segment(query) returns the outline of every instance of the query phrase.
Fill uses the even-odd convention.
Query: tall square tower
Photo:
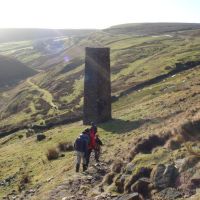
[[[108,48],[94,48],[86,47],[85,56],[85,68],[84,91],[84,96],[83,119],[83,124],[88,125],[86,124],[90,124],[90,122],[99,123],[107,121],[111,119],[111,91],[110,68],[110,49]]]

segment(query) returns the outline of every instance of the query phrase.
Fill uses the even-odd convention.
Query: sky
[[[0,0],[0,28],[95,28],[100,29],[109,27],[113,25],[128,23],[155,22],[189,22],[200,23],[200,0]]]

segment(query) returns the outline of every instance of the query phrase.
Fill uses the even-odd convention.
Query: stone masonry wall
[[[86,124],[90,124],[91,121],[97,123],[105,122],[106,121],[110,119],[111,119],[111,92],[110,69],[110,49],[108,48],[91,48],[87,47],[86,49],[85,60],[85,69],[84,92],[84,98],[83,119],[83,123]]]

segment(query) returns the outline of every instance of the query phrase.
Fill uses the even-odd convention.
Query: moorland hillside
[[[38,200],[43,199],[73,199],[77,200],[81,198],[87,200],[100,199],[161,199],[165,200],[182,199],[199,199],[199,137],[200,105],[199,101],[200,91],[200,29],[194,28],[180,29],[178,24],[177,30],[168,31],[163,28],[166,32],[143,35],[132,35],[128,33],[110,33],[104,30],[92,33],[86,37],[80,38],[72,37],[70,46],[68,38],[65,48],[56,57],[58,63],[48,60],[48,67],[44,67],[39,73],[14,87],[0,93],[1,112],[0,133],[5,136],[0,139],[0,198],[9,199],[9,198]],[[112,120],[103,124],[98,124],[98,132],[103,142],[102,156],[98,165],[92,158],[90,166],[86,173],[75,173],[74,164],[74,153],[70,147],[76,138],[87,126],[83,126],[81,122],[83,99],[84,59],[84,50],[85,46],[105,46],[111,48],[111,72],[113,102],[112,107]],[[15,57],[22,61],[26,57],[23,49],[21,56],[15,53]],[[49,160],[48,153],[53,151],[57,153],[53,160]],[[47,137],[41,141],[37,141],[37,134],[43,134]],[[4,46],[4,51],[8,54],[14,53],[5,49],[11,47],[13,43]],[[25,43],[14,43],[16,52],[21,49],[20,45]],[[33,44],[29,41],[30,48]],[[35,62],[33,57],[30,62]]]

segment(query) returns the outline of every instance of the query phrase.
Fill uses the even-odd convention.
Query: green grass
[[[23,131],[20,132],[12,139],[2,147],[0,148],[1,152],[0,162],[3,167],[0,174],[0,179],[3,179],[7,177],[12,174],[18,173],[21,174],[20,169],[26,173],[31,177],[31,184],[28,186],[31,187],[40,183],[44,183],[45,187],[49,187],[52,188],[60,182],[64,181],[65,177],[69,176],[73,173],[74,169],[74,159],[75,161],[74,153],[65,153],[65,157],[54,161],[47,161],[46,155],[48,148],[56,147],[59,142],[65,141],[69,141],[73,142],[82,130],[87,127],[80,125],[80,123],[76,123],[66,126],[62,126],[45,132],[46,137],[47,135],[47,140],[40,142],[36,142],[36,136],[25,139],[25,132]],[[17,185],[19,184],[20,175],[17,175],[16,181],[9,187],[4,188],[0,188],[0,196],[12,190],[13,189],[17,189]],[[115,138],[117,137],[111,134],[113,133],[106,133],[103,129],[99,128],[99,133],[103,139],[105,146],[110,141],[110,137]],[[50,177],[54,177],[53,185],[44,182],[50,178]],[[24,135],[24,138],[20,139],[16,136],[19,135]],[[50,141],[49,138],[53,138]]]
[[[182,81],[187,77],[189,77],[187,83],[190,85],[193,92],[199,90],[196,84],[200,82],[199,76],[200,70],[191,70],[170,78],[158,84],[153,85],[135,93],[123,97],[113,104],[113,116],[114,120],[101,125],[99,128],[99,132],[104,144],[104,159],[107,160],[111,159],[117,151],[121,150],[123,157],[128,155],[127,149],[135,137],[145,136],[161,129],[162,124],[166,122],[165,118],[177,110],[177,106],[173,104],[180,98],[187,96],[183,86],[186,84]],[[59,142],[64,141],[74,141],[75,139],[86,126],[81,125],[81,121],[73,124],[58,127],[45,132],[47,139],[42,142],[36,142],[35,136],[28,138],[19,139],[17,135],[21,134],[25,135],[24,131],[20,132],[12,139],[0,147],[1,153],[0,162],[3,167],[0,176],[0,180],[17,173],[20,173],[10,187],[1,188],[0,194],[3,196],[10,191],[17,188],[22,173],[28,174],[31,178],[31,183],[27,186],[31,188],[42,182],[42,187],[38,195],[37,199],[44,199],[50,190],[67,179],[74,176],[74,157],[73,153],[65,153],[65,157],[59,159],[51,162],[47,161],[46,156],[47,148],[56,147]],[[170,151],[163,149],[159,149],[151,154],[138,154],[133,161],[138,166],[134,169],[136,170],[143,166],[147,166],[151,167],[158,163],[166,163],[173,157]],[[187,103],[190,101],[197,105],[198,101],[198,97],[192,99],[188,98],[187,102],[183,102],[184,106],[180,104],[186,111],[192,106]],[[175,88],[168,90],[164,90],[172,85],[176,85]],[[181,153],[174,152],[174,158]],[[52,183],[47,181],[47,180],[53,177]],[[164,108],[162,102],[169,106],[165,107]],[[178,92],[177,88],[183,88]],[[145,119],[149,119],[149,121],[144,122]],[[188,95],[192,95],[191,91]],[[19,171],[21,167],[21,173]]]
[[[83,94],[83,79],[79,79],[81,80],[76,80],[73,86],[73,92],[70,94],[66,96],[62,96],[60,100],[64,102],[64,103],[68,103],[68,104],[70,103],[81,95]]]
[[[49,91],[39,87],[39,86],[32,82],[31,79],[28,79],[27,82],[33,89],[41,93],[42,94],[42,98],[48,103],[49,103],[50,106],[55,107],[53,106],[57,107],[53,102],[54,100],[52,95]]]
[[[198,117],[200,110],[200,105],[199,101],[200,91],[199,87],[200,81],[200,68],[195,68],[184,72],[138,91],[122,97],[112,105],[112,112],[113,120],[103,124],[99,125],[99,133],[103,140],[104,144],[103,159],[108,160],[127,156],[132,145],[137,137],[145,137],[150,134],[160,133],[180,124],[183,120]],[[113,36],[108,34],[101,33],[92,35],[93,41],[100,41],[111,48],[111,52],[112,70],[116,70],[112,75],[112,87],[116,94],[131,87],[136,84],[161,74],[168,72],[166,66],[174,66],[176,62],[184,61],[198,60],[200,55],[200,36],[191,36],[192,32],[187,33],[189,34],[170,37],[133,37],[122,35]],[[48,197],[48,192],[60,183],[71,177],[74,177],[74,157],[73,153],[65,153],[66,156],[50,162],[46,159],[47,148],[56,147],[59,142],[66,141],[72,141],[87,127],[82,125],[82,121],[68,125],[54,128],[45,132],[47,139],[41,142],[36,142],[35,136],[28,138],[18,139],[19,134],[25,135],[25,131],[19,132],[6,143],[0,146],[0,167],[1,165],[0,179],[4,179],[10,175],[17,173],[17,177],[10,187],[0,188],[0,198],[14,189],[16,189],[22,173],[27,173],[31,178],[30,188],[42,183],[42,187],[36,199],[44,199]],[[0,121],[0,125],[14,125],[19,124],[25,119],[28,123],[32,114],[37,114],[33,118],[34,122],[39,124],[49,117],[55,114],[51,109],[45,114],[40,113],[44,109],[38,110],[37,107],[41,98],[50,105],[64,103],[70,107],[70,109],[81,108],[83,101],[81,95],[83,91],[83,64],[63,74],[59,73],[63,66],[56,67],[47,72],[42,72],[22,85],[17,87],[15,92],[25,90],[17,99],[13,98],[11,105],[18,104],[25,98],[28,102],[29,113],[25,113],[25,110],[15,113]],[[178,151],[171,152],[162,147],[151,154],[138,154],[132,162],[137,165],[135,170],[142,166],[153,166],[158,163],[165,163],[172,159],[176,159],[179,153]],[[79,41],[76,45],[80,45],[92,44],[86,37],[83,41]],[[58,110],[58,115],[68,112],[69,108]],[[9,93],[2,93],[6,99]],[[53,176],[53,182],[46,181]],[[0,141],[1,144],[7,138],[2,138]],[[182,150],[181,155],[187,155]],[[69,85],[68,89],[65,85]]]
[[[174,67],[176,62],[183,62],[195,60],[198,60],[200,55],[200,38],[198,34],[193,35],[196,31],[187,31],[174,35],[176,34],[172,34],[172,37],[162,36],[153,37],[149,36],[141,37],[143,36],[117,35],[113,35],[103,32],[93,33],[88,38],[78,39],[75,43],[74,39],[74,45],[65,52],[65,55],[72,55],[81,59],[84,53],[84,46],[96,44],[96,41],[100,42],[106,46],[111,48],[111,68],[113,72],[112,76],[111,74],[113,94],[116,95],[134,85],[169,71],[165,66],[170,66]],[[62,64],[54,67],[46,72],[42,72],[35,76],[33,80],[34,85],[27,81],[26,88],[30,86],[41,94],[41,96],[36,98],[31,94],[31,90],[27,90],[27,97],[30,93],[33,99],[29,104],[31,111],[30,115],[37,112],[32,105],[37,103],[37,99],[41,98],[47,102],[50,106],[64,104],[66,105],[66,109],[58,112],[58,114],[77,108],[81,108],[83,100],[82,98],[83,84],[82,78],[84,65],[81,65],[65,73],[60,73],[65,65],[66,64]],[[22,49],[24,47],[31,47],[31,41],[25,41],[20,43],[21,42],[2,44],[4,46],[3,50],[5,51],[9,49]],[[29,59],[28,57],[33,55],[33,58],[37,53],[26,56],[26,49],[23,50],[20,59]],[[55,114],[51,108],[48,112],[48,116],[43,116],[46,118]],[[148,95],[148,98],[154,99],[157,95]],[[75,51],[80,52],[80,54],[74,54]],[[141,97],[138,93],[138,98],[137,99]],[[139,110],[141,111],[143,104]],[[66,41],[66,46],[69,41]],[[36,60],[37,55],[33,60]]]

